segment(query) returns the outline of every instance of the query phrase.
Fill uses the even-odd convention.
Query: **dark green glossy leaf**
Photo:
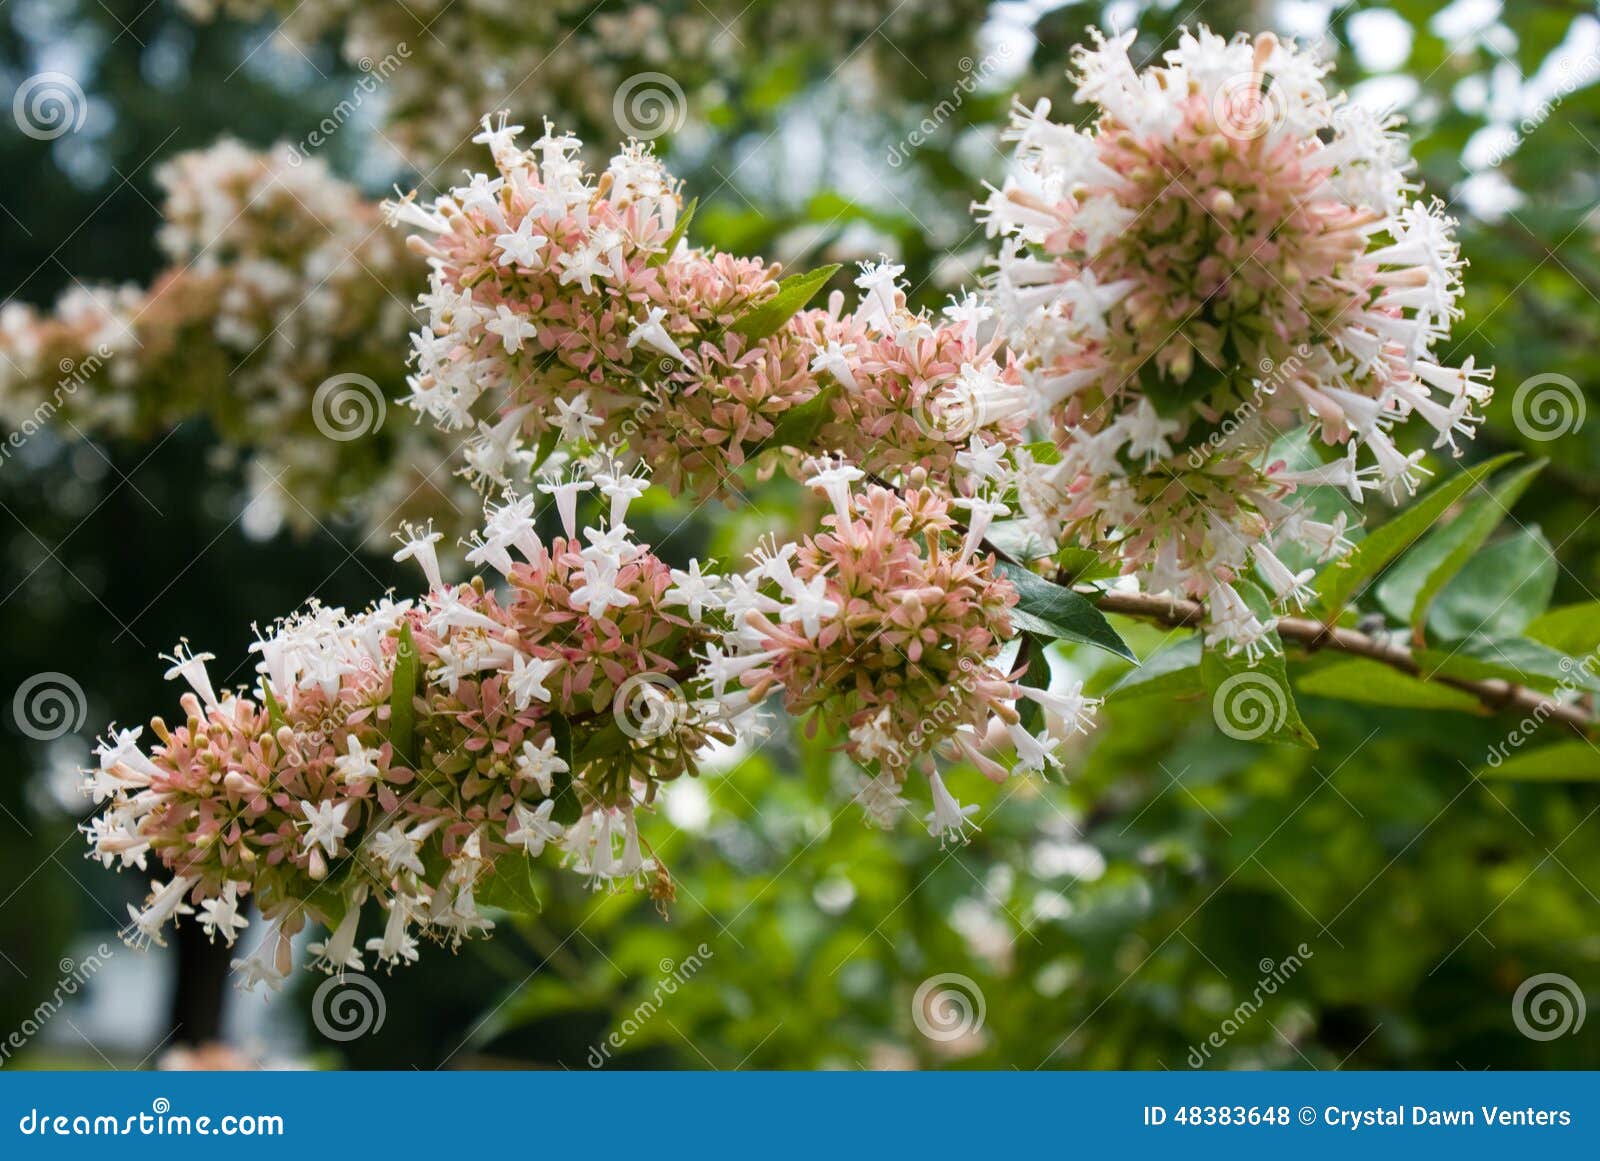
[[[1013,623],[1021,630],[1038,634],[1050,639],[1070,640],[1091,644],[1131,661],[1137,661],[1136,656],[1110,625],[1091,599],[1040,577],[1024,568],[1005,561],[998,561],[995,569],[1017,588],[1019,602],[1012,612]]]
[[[1450,523],[1429,533],[1390,568],[1376,589],[1377,601],[1398,620],[1420,627],[1426,623],[1429,607],[1442,589],[1461,571],[1506,517],[1514,504],[1545,465],[1543,460],[1524,466],[1498,484],[1470,498]]]
[[[1315,584],[1317,615],[1330,623],[1356,594],[1364,582],[1375,576],[1426,533],[1455,502],[1478,482],[1514,458],[1516,453],[1508,453],[1476,466],[1438,484],[1421,499],[1364,537],[1345,559],[1330,564],[1318,577]]]

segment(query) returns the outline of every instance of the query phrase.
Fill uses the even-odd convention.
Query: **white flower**
[[[351,801],[313,803],[305,800],[300,800],[306,831],[302,838],[302,849],[307,852],[318,846],[330,857],[336,855],[342,839],[351,832],[345,822],[350,810],[355,804]]]
[[[238,914],[238,882],[230,881],[224,884],[222,895],[217,898],[206,898],[201,901],[202,912],[199,921],[206,934],[213,939],[220,935],[228,946],[232,947],[237,937],[237,933],[248,926],[247,918]]]
[[[925,816],[925,822],[931,835],[939,838],[942,846],[949,842],[965,842],[967,837],[967,828],[977,829],[969,818],[979,810],[976,804],[963,806],[949,794],[938,772],[928,774],[934,809]]]
[[[414,558],[423,570],[431,590],[443,588],[443,582],[434,545],[443,538],[443,534],[433,531],[431,521],[420,528],[409,523],[402,525],[402,532],[396,536],[402,541],[402,546],[392,557],[397,563]]]
[[[785,591],[791,602],[783,608],[782,619],[786,622],[799,622],[805,635],[814,639],[821,631],[823,622],[837,616],[840,611],[840,604],[827,596],[827,577],[819,575],[812,578],[810,582],[796,581]]]
[[[503,266],[520,266],[532,269],[539,267],[539,252],[549,239],[545,235],[534,233],[534,215],[528,212],[514,232],[498,235],[495,240],[499,252],[496,262]]]
[[[367,892],[365,887],[358,887],[348,899],[346,910],[338,925],[327,939],[307,944],[307,950],[319,958],[311,965],[333,975],[342,975],[345,970],[361,971],[364,965],[356,945],[356,939],[360,916]]]
[[[134,946],[144,946],[152,942],[159,946],[165,946],[160,931],[167,921],[181,914],[192,914],[194,909],[184,902],[188,892],[199,880],[198,876],[184,876],[180,875],[164,886],[153,880],[151,884],[152,893],[145,908],[141,911],[129,903],[128,908],[130,922],[123,932],[124,939]]]
[[[568,764],[556,754],[556,740],[552,737],[537,747],[530,739],[524,741],[516,761],[517,773],[534,781],[539,786],[541,793],[548,798],[553,793],[553,775],[570,772]]]
[[[173,680],[180,677],[188,683],[208,709],[217,709],[219,705],[205,663],[216,658],[210,653],[194,654],[191,649],[185,656],[187,646],[184,642],[178,646],[170,657],[164,657],[174,663],[164,674],[166,680]]]
[[[603,424],[602,417],[592,412],[587,391],[576,394],[570,399],[558,398],[554,400],[557,427],[563,440],[570,442],[588,440]]]
[[[865,477],[860,469],[845,463],[839,463],[829,466],[818,466],[811,476],[805,481],[807,486],[822,489],[830,500],[841,524],[849,523],[850,515],[850,487]]]
[[[652,307],[644,320],[634,322],[626,347],[631,350],[641,343],[684,365],[688,362],[687,357],[662,324],[667,312],[663,307]]]
[[[347,752],[335,758],[335,769],[346,787],[354,792],[364,787],[370,781],[378,777],[380,772],[377,762],[381,752],[363,747],[356,735],[352,734],[347,738]]]
[[[572,607],[586,612],[592,618],[602,618],[608,608],[630,606],[638,603],[638,599],[616,585],[619,569],[613,565],[600,564],[586,559],[583,565],[583,583],[570,593],[570,602]]]
[[[483,325],[486,332],[500,336],[505,353],[509,355],[519,352],[522,348],[524,340],[536,338],[538,328],[526,316],[515,311],[502,303],[496,306],[495,317]]]
[[[507,681],[507,688],[518,711],[525,710],[533,700],[548,703],[551,699],[551,692],[544,684],[545,679],[560,668],[560,660],[545,660],[518,652],[514,657],[512,671]]]
[[[853,392],[858,390],[858,384],[854,376],[851,362],[848,357],[858,348],[854,343],[841,344],[836,340],[829,340],[825,347],[817,352],[810,364],[810,371],[815,372],[828,372],[841,384]]]
[[[389,903],[389,915],[382,938],[370,938],[366,944],[367,949],[374,952],[378,961],[392,966],[404,962],[415,962],[418,958],[417,940],[408,933],[408,926],[411,920],[411,903],[404,895],[395,895]]]
[[[577,477],[566,481],[554,480],[543,480],[537,486],[539,491],[552,495],[556,502],[558,511],[567,539],[572,540],[576,538],[576,515],[577,493],[594,488],[593,480]]]
[[[626,472],[595,472],[594,478],[601,491],[610,501],[609,523],[614,529],[623,527],[629,505],[648,490],[648,481]]]
[[[691,620],[700,622],[706,608],[721,608],[720,586],[721,578],[714,574],[703,574],[698,559],[691,559],[688,571],[673,569],[670,574],[673,583],[661,600],[664,606],[684,605]]]

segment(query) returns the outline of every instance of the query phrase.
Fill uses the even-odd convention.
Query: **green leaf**
[[[698,198],[693,198],[681,211],[674,229],[665,243],[662,251],[651,256],[647,261],[646,266],[657,267],[665,264],[674,252],[685,235],[698,207]]]
[[[1212,701],[1212,716],[1219,730],[1236,740],[1258,742],[1279,741],[1317,750],[1317,742],[1300,717],[1286,669],[1281,643],[1275,631],[1259,642],[1267,651],[1253,667],[1243,652],[1231,656],[1219,650],[1204,648],[1201,660],[1201,674]],[[1255,613],[1265,619],[1270,606],[1262,590],[1253,583],[1240,581],[1235,586]]]
[[[984,539],[996,549],[1017,561],[1025,563],[1050,555],[1055,545],[1035,532],[1031,531],[1025,521],[998,521],[991,524]]]
[[[1353,657],[1299,674],[1295,682],[1302,693],[1364,704],[1434,710],[1456,710],[1475,713],[1482,711],[1481,703],[1468,693],[1451,687],[1427,682],[1370,659]]]
[[[541,435],[535,450],[534,458],[530,471],[530,477],[542,467],[553,452],[562,435],[559,427],[552,427]]]
[[[1514,458],[1517,453],[1507,453],[1469,469],[1437,485],[1420,500],[1368,534],[1344,560],[1331,563],[1317,578],[1315,589],[1318,599],[1316,608],[1321,620],[1331,623],[1352,598],[1363,583],[1380,572],[1433,526],[1450,506],[1478,482]]]
[[[501,853],[494,859],[492,872],[479,878],[474,885],[475,900],[481,905],[490,906],[517,914],[531,915],[539,913],[543,907],[538,888],[537,861],[519,850],[513,849]]]
[[[1176,698],[1201,694],[1207,689],[1201,671],[1202,649],[1200,636],[1192,634],[1153,653],[1137,668],[1128,672],[1106,692],[1106,697],[1130,698],[1157,695],[1162,695]]]
[[[286,718],[282,707],[264,676],[261,682],[264,703],[268,712],[269,723],[274,731],[287,725]]]
[[[1600,647],[1600,600],[1553,608],[1537,617],[1524,628],[1525,636],[1565,654],[1576,657],[1593,652]]]
[[[1027,443],[1023,448],[1036,463],[1043,465],[1051,465],[1059,462],[1061,458],[1061,450],[1053,440],[1041,440]]]
[[[1127,660],[1137,662],[1137,658],[1089,598],[1046,580],[1024,568],[1006,561],[998,561],[995,569],[1012,583],[1019,595],[1018,605],[1011,610],[1011,619],[1018,629],[1039,634],[1048,638],[1076,641],[1097,646]]]
[[[775,334],[797,313],[807,305],[812,298],[833,276],[840,268],[839,264],[831,264],[808,272],[787,277],[779,281],[777,294],[765,303],[749,312],[729,327],[732,331],[753,340],[760,340]]]
[[[556,744],[556,753],[568,767],[568,771],[555,773],[553,780],[553,796],[555,803],[551,818],[564,825],[569,825],[581,818],[582,806],[575,783],[575,777],[578,767],[574,752],[574,740],[570,722],[561,714],[552,714],[550,718],[552,737]]]
[[[1556,743],[1524,752],[1512,751],[1501,757],[1501,752],[1509,748],[1503,745],[1493,752],[1500,758],[1479,769],[1478,776],[1487,779],[1590,782],[1600,781],[1600,751],[1594,744],[1581,740],[1570,740]]]
[[[1548,461],[1539,460],[1520,469],[1490,490],[1469,500],[1450,523],[1429,533],[1388,571],[1376,590],[1377,601],[1397,619],[1420,628],[1426,624],[1429,607],[1440,591],[1462,570],[1509,514],[1509,510]]]
[[[419,676],[419,659],[409,622],[402,620],[397,647],[390,700],[390,714],[388,736],[395,755],[407,766],[414,769],[416,765],[415,742],[415,707],[414,702]]]
[[[1551,545],[1536,527],[1526,527],[1492,544],[1475,556],[1437,597],[1428,630],[1448,641],[1472,636],[1513,637],[1547,607],[1554,590],[1558,568]]]
[[[1548,692],[1563,686],[1600,693],[1600,678],[1577,659],[1538,643],[1521,638],[1491,638],[1475,637],[1454,646],[1448,651],[1433,649],[1417,650],[1414,655],[1425,677],[1437,674],[1469,680],[1496,678]]]
[[[812,446],[818,432],[831,413],[831,403],[838,390],[837,385],[830,385],[806,402],[783,413],[769,436],[758,445],[758,450],[787,447],[804,450]]]

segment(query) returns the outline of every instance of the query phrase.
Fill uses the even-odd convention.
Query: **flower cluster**
[[[1309,573],[1292,571],[1278,555],[1290,543],[1326,559],[1343,549],[1342,527],[1313,522],[1293,496],[1299,486],[1339,485],[1357,502],[1367,490],[1414,491],[1424,453],[1397,448],[1393,425],[1415,414],[1435,429],[1439,448],[1471,435],[1488,394],[1482,369],[1443,367],[1430,352],[1458,313],[1460,256],[1439,204],[1414,201],[1405,141],[1392,124],[1326,91],[1324,64],[1269,35],[1225,41],[1201,28],[1142,73],[1128,59],[1132,32],[1076,53],[1077,97],[1099,111],[1088,131],[1050,121],[1048,104],[1017,109],[1009,134],[1017,142],[1015,172],[978,207],[992,234],[1004,238],[989,295],[1008,339],[1023,361],[1038,416],[1052,426],[1061,455],[1030,472],[1023,501],[1043,532],[1111,550],[1152,590],[1206,599],[1217,636],[1250,649],[1267,629],[1234,587],[1254,566],[1279,606],[1296,604]],[[1324,465],[1292,472],[1270,452],[1276,438],[1304,427],[1346,453]]]
[[[1020,686],[1000,665],[1001,648],[1013,634],[1009,611],[1018,598],[1012,586],[995,572],[993,556],[973,553],[981,537],[957,525],[948,498],[914,480],[903,492],[877,486],[853,492],[863,473],[845,464],[819,465],[810,482],[828,495],[833,510],[821,520],[825,531],[796,544],[764,547],[724,607],[735,623],[725,643],[708,651],[706,676],[715,689],[734,682],[758,700],[777,688],[793,716],[815,715],[824,729],[844,736],[844,749],[873,775],[859,797],[870,819],[889,826],[904,803],[899,792],[917,758],[924,762],[935,802],[929,830],[943,838],[961,838],[973,809],[955,807],[935,767],[934,754],[972,763],[997,782],[1010,774],[990,753],[997,748],[1014,749],[1018,771],[1059,764],[1058,747],[1069,735],[1086,729],[1095,703],[1083,697],[1080,685],[1060,694]],[[1051,711],[1050,727],[1036,735],[1023,725],[1015,705],[1025,695]]]
[[[177,650],[168,676],[188,681],[181,725],[152,721],[155,749],[144,752],[140,730],[116,730],[101,744],[85,789],[107,807],[84,828],[100,860],[144,869],[152,856],[170,875],[131,916],[129,938],[159,941],[166,922],[193,912],[206,932],[231,944],[246,924],[241,904],[251,897],[270,926],[254,955],[237,963],[246,982],[282,983],[292,934],[312,920],[330,930],[311,950],[329,972],[362,967],[364,948],[389,965],[416,958],[416,933],[452,944],[492,926],[477,899],[504,879],[503,858],[554,850],[596,885],[634,883],[669,896],[671,880],[648,854],[634,815],[663,782],[696,771],[698,754],[713,740],[731,741],[734,713],[718,698],[690,698],[694,675],[683,660],[727,631],[719,611],[705,607],[620,523],[628,488],[610,526],[542,543],[533,531],[531,502],[516,498],[490,511],[474,552],[503,573],[508,595],[502,600],[480,582],[444,585],[435,552],[438,532],[410,529],[398,557],[418,560],[431,585],[421,601],[382,602],[357,616],[313,604],[260,639],[256,693],[218,693],[206,668],[211,656]],[[382,934],[360,941],[361,917],[369,901],[385,913]]]
[[[547,438],[635,454],[672,490],[711,494],[752,455],[792,447],[804,452],[815,439],[875,473],[919,468],[949,474],[963,446],[1017,443],[1027,418],[1029,396],[985,324],[985,309],[968,299],[937,317],[907,309],[898,265],[867,264],[857,281],[862,298],[849,314],[838,292],[826,308],[804,309],[753,327],[763,308],[780,309],[777,271],[759,260],[691,247],[680,239],[681,196],[677,185],[644,146],[630,144],[595,178],[584,168],[576,138],[549,130],[527,150],[514,143],[520,128],[502,120],[483,123],[497,175],[480,174],[423,208],[406,200],[389,206],[392,216],[419,229],[412,242],[432,266],[429,289],[420,300],[427,324],[415,337],[411,403],[449,429],[476,429],[466,454],[471,475],[497,487],[525,483]]]
[[[24,437],[56,420],[83,433],[143,437],[200,414],[208,418],[231,448],[253,450],[252,475],[287,520],[298,524],[334,510],[373,511],[375,491],[444,458],[436,437],[401,424],[385,429],[381,417],[402,369],[396,353],[410,327],[406,302],[424,270],[382,223],[377,208],[315,161],[292,166],[280,150],[258,152],[226,139],[205,150],[176,156],[156,172],[166,197],[159,243],[171,264],[148,288],[72,288],[48,314],[14,301],[0,308],[0,416]],[[351,399],[317,397],[317,387],[338,375],[354,383]],[[435,489],[400,488],[395,496],[439,497],[450,476],[441,471]]]

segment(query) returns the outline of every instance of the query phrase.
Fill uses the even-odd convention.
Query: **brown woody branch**
[[[1314,619],[1281,616],[1275,624],[1280,639],[1300,645],[1310,652],[1328,649],[1372,660],[1414,677],[1469,693],[1490,711],[1520,713],[1537,721],[1554,720],[1588,738],[1595,720],[1579,705],[1565,705],[1535,690],[1499,679],[1466,679],[1438,673],[1425,673],[1411,650],[1351,629],[1327,625]],[[1096,595],[1095,602],[1102,611],[1140,618],[1175,628],[1198,627],[1203,621],[1203,609],[1197,602],[1144,594],[1112,591]]]

